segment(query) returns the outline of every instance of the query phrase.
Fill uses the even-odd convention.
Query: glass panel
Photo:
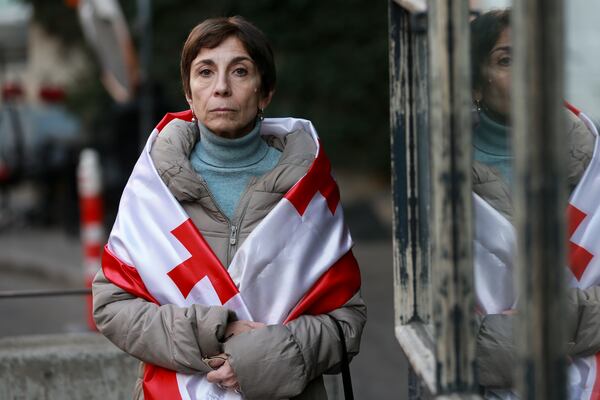
[[[515,355],[508,352],[515,347],[508,344],[512,342],[513,321],[516,305],[516,290],[514,286],[514,257],[516,250],[515,230],[512,224],[514,213],[512,204],[513,156],[511,141],[511,106],[512,38],[510,1],[477,1],[472,10],[477,17],[471,21],[471,71],[473,128],[472,135],[473,163],[472,167],[474,220],[474,275],[476,299],[476,311],[480,318],[476,327],[477,351],[477,364],[480,369],[479,382],[485,389],[486,397],[510,398],[515,395],[512,389],[512,367],[501,363],[514,359]],[[502,344],[496,352],[492,351],[494,341]],[[493,379],[504,377],[504,382]],[[485,331],[491,335],[479,335]],[[486,386],[496,386],[490,389]]]

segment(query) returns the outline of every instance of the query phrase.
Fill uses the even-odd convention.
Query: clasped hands
[[[214,370],[207,374],[207,380],[225,389],[232,389],[239,392],[240,390],[238,379],[234,371],[229,362],[227,354],[223,353],[209,358],[206,362]],[[225,338],[229,338],[236,335],[256,329],[262,328],[267,325],[263,323],[244,320],[239,321],[234,321],[228,324],[225,331]]]

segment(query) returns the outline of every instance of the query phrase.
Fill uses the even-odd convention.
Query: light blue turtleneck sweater
[[[216,135],[205,126],[199,122],[200,139],[195,146],[190,156],[191,165],[197,173],[202,176],[207,183],[208,187],[219,207],[230,220],[233,218],[237,205],[251,178],[260,176],[272,170],[279,161],[281,154],[278,150],[267,145],[259,133],[261,124],[258,120],[254,129],[249,133],[241,138],[233,139],[224,138]]]
[[[498,123],[489,118],[484,112],[479,113],[480,120],[479,125],[475,128],[473,137],[474,155],[474,160],[478,161],[496,168],[502,175],[509,185],[512,183],[512,153],[510,145],[510,133],[507,126]]]

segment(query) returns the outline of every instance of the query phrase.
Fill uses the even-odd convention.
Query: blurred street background
[[[394,337],[388,109],[387,2],[278,0],[198,2],[175,0],[76,1],[0,0],[0,291],[83,288],[90,273],[90,256],[83,248],[77,181],[77,171],[82,149],[93,149],[100,164],[103,242],[112,225],[121,192],[149,132],[166,112],[187,109],[179,78],[179,54],[187,34],[199,21],[212,16],[242,15],[260,27],[271,40],[276,57],[278,80],[276,94],[265,116],[296,116],[313,121],[331,158],[340,185],[345,212],[356,243],[355,251],[363,273],[363,294],[370,311],[360,355],[351,363],[356,399],[403,399],[406,395],[407,365]],[[77,334],[89,332],[85,296],[54,296],[25,298],[0,298],[0,359],[16,338],[44,346],[49,340],[41,334]]]
[[[356,399],[407,399],[407,363],[394,336],[393,305],[392,229],[389,140],[387,1],[347,0],[230,0],[208,1],[166,0],[0,0],[0,291],[83,288],[98,264],[94,262],[94,250],[83,251],[77,172],[82,149],[92,149],[100,168],[98,176],[103,213],[95,234],[103,244],[114,220],[120,195],[141,148],[152,128],[166,112],[187,109],[179,75],[179,53],[190,30],[206,17],[242,15],[262,29],[273,43],[277,67],[278,83],[273,101],[265,113],[267,117],[292,116],[312,120],[334,165],[363,278],[363,295],[370,311],[360,353],[351,365]],[[15,350],[18,339],[43,346],[48,338],[34,335],[57,334],[71,341],[69,334],[89,332],[85,296],[58,296],[27,298],[0,298],[0,359]],[[600,53],[596,20],[600,12],[600,3],[583,0],[570,0],[567,9],[566,53],[567,99],[598,120],[600,116],[600,72],[596,60]],[[509,6],[508,0],[472,1],[484,8]],[[7,392],[0,380],[0,399]],[[52,378],[44,373],[39,382]]]

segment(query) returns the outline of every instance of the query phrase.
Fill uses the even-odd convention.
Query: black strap
[[[342,358],[341,369],[343,384],[345,400],[354,400],[351,378],[349,366],[349,363],[345,338],[341,325],[337,319],[333,316],[329,315],[334,322],[337,328],[341,343],[342,347]]]

